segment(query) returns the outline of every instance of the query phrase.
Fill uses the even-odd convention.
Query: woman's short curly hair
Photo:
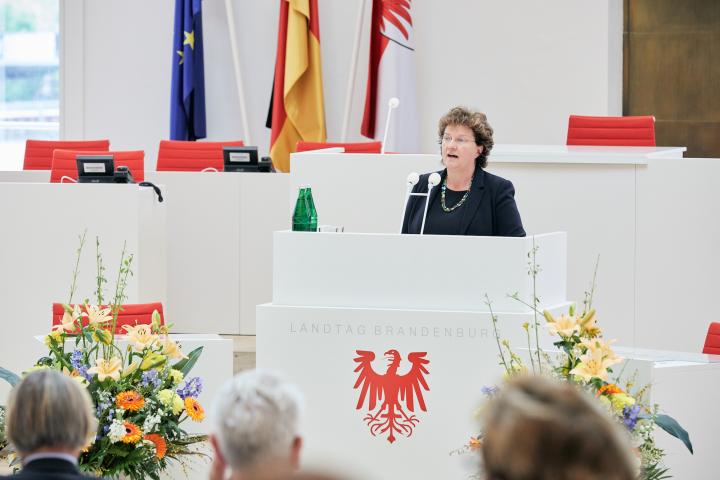
[[[476,159],[476,166],[483,168],[487,166],[487,159],[494,145],[493,136],[493,130],[488,122],[485,114],[481,112],[472,110],[461,106],[451,108],[445,115],[440,118],[438,125],[438,132],[439,140],[441,143],[446,127],[450,125],[460,125],[470,128],[474,134],[476,144],[483,147],[481,154]]]

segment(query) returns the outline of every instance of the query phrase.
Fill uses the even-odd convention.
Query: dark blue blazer
[[[87,480],[96,477],[90,477],[83,474],[80,471],[75,465],[65,460],[53,458],[41,458],[30,462],[26,465],[16,474],[7,476],[0,476],[0,479],[39,480]]]
[[[514,188],[511,182],[507,180],[478,168],[473,179],[470,193],[465,204],[461,207],[463,211],[457,235],[522,237],[526,236],[514,197]],[[402,233],[420,233],[426,197],[411,196],[406,207],[402,229]],[[429,173],[420,176],[420,180],[413,188],[413,193],[423,193],[428,191]],[[430,206],[435,200],[441,188],[442,181],[438,186],[434,187],[429,198]],[[447,170],[439,172],[443,181],[447,174]],[[425,233],[434,233],[427,230],[427,224]]]

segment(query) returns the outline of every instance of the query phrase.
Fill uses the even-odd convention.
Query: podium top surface
[[[470,311],[487,312],[486,295],[492,303],[493,310],[500,312],[527,312],[529,307],[508,296],[515,293],[529,302],[533,294],[533,278],[529,273],[528,255],[536,246],[536,263],[543,266],[536,282],[537,294],[548,307],[566,302],[566,234],[561,232],[524,237],[498,237],[341,233],[283,232],[274,233],[273,300],[274,305],[454,311]]]

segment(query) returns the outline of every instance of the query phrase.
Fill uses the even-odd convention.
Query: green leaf
[[[661,428],[674,437],[682,441],[690,452],[694,455],[692,444],[690,440],[688,432],[673,418],[668,415],[662,414],[658,414],[656,420],[656,424]]]
[[[182,372],[184,376],[188,376],[187,375],[193,367],[199,358],[204,347],[200,346],[195,349],[188,354],[188,358],[183,359],[178,362],[171,367]]]
[[[21,381],[20,377],[14,373],[8,370],[1,367],[0,368],[0,378],[4,379],[6,381],[12,386],[14,387],[14,386]]]

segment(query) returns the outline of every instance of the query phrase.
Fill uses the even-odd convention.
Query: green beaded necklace
[[[459,201],[458,203],[453,206],[448,208],[446,205],[446,198],[447,180],[447,176],[443,181],[441,189],[441,207],[444,212],[449,213],[462,206],[469,196],[472,185],[474,174],[472,175],[468,188],[468,189]]]

